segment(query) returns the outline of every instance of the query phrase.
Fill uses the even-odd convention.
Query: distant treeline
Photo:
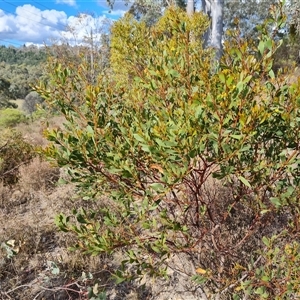
[[[45,61],[47,56],[46,49],[44,48],[39,48],[34,46],[30,46],[26,47],[25,45],[22,47],[18,48],[9,46],[9,48],[4,45],[0,46],[0,62],[4,62],[8,64],[16,64],[35,65]]]

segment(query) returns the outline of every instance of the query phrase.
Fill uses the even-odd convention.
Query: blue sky
[[[17,0],[0,0],[0,45],[9,45],[18,46],[34,44],[39,45],[46,43],[47,45],[62,39],[73,41],[82,39],[90,30],[97,31],[104,23],[103,28],[111,20],[119,19],[128,9],[123,1],[117,0],[115,2],[114,8],[111,12],[106,0],[29,0],[25,1]],[[66,30],[66,27],[73,28],[73,34]]]

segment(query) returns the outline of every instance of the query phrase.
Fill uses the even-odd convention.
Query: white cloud
[[[5,12],[0,9],[0,40],[12,40],[17,41],[21,44],[26,43],[41,44],[45,43],[48,44],[62,39],[73,44],[75,39],[79,43],[93,31],[95,35],[93,36],[97,39],[98,32],[102,32],[106,30],[109,22],[105,16],[95,17],[86,14],[82,14],[77,17],[72,16],[68,17],[65,12],[56,10],[41,10],[29,4],[27,4],[16,8],[15,14],[10,14]],[[72,32],[68,30],[72,28]]]
[[[35,46],[34,47],[42,48],[46,45],[42,44],[35,43],[27,42],[23,44],[27,47]]]
[[[104,16],[96,17],[86,14],[81,14],[76,17],[72,16],[68,18],[68,26],[69,30],[62,33],[62,38],[72,44],[82,44],[83,41],[87,41],[91,36],[91,32],[93,35],[93,39],[96,41],[100,41],[101,34],[107,31],[109,24],[110,26],[110,21]]]
[[[17,29],[17,27],[14,20],[14,16],[11,14],[5,14],[5,12],[0,9],[0,36],[14,33]]]
[[[0,40],[16,40],[22,42],[42,43],[44,42],[48,43],[51,39],[60,37],[60,33],[67,26],[68,20],[67,16],[64,11],[48,10],[43,11],[29,4],[24,5],[16,8],[15,14],[6,13],[0,10]]]
[[[59,4],[66,4],[70,6],[76,6],[76,1],[74,0],[56,0],[56,3]]]

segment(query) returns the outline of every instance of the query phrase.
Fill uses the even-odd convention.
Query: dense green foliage
[[[257,42],[245,41],[237,30],[230,32],[224,45],[224,53],[218,66],[214,66],[213,51],[203,49],[201,39],[207,27],[207,18],[197,13],[190,19],[183,11],[171,9],[151,28],[127,16],[113,25],[111,41],[111,70],[100,70],[94,81],[90,81],[90,65],[83,55],[79,65],[54,57],[48,66],[51,78],[47,84],[41,84],[37,89],[52,107],[62,112],[66,119],[65,128],[48,131],[47,136],[51,143],[44,152],[60,165],[69,167],[69,173],[85,198],[99,201],[99,210],[87,211],[75,207],[73,216],[59,215],[56,221],[61,230],[73,232],[79,237],[76,248],[93,255],[123,250],[127,257],[116,272],[115,277],[118,282],[144,275],[164,275],[171,256],[186,252],[195,264],[190,276],[203,286],[208,296],[218,295],[228,299],[240,299],[249,294],[249,299],[292,299],[300,289],[299,251],[300,137],[300,81],[290,84],[287,74],[273,74],[273,56],[281,44],[269,36],[267,27],[281,28],[285,27],[280,8],[271,12],[272,18],[263,26]]]

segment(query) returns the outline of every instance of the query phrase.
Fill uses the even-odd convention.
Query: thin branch
[[[0,151],[7,146],[8,142],[8,140],[4,145],[0,147]]]
[[[247,273],[243,275],[240,279],[230,285],[219,293],[221,295],[225,293],[229,290],[235,287],[236,286],[249,276],[249,272],[247,272]],[[254,267],[259,263],[262,258],[262,256],[259,256],[255,262],[254,261],[253,267]],[[265,248],[264,251],[266,250]]]

